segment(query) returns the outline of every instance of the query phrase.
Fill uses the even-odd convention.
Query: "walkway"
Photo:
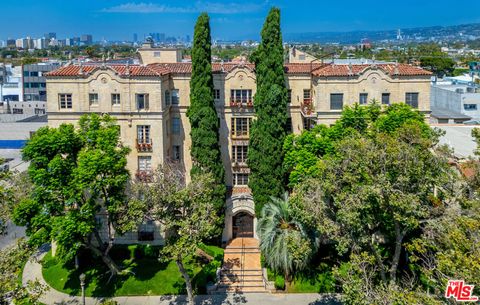
[[[334,305],[339,304],[334,295],[306,294],[279,294],[251,293],[247,294],[233,293],[232,294],[212,295],[201,295],[196,297],[195,303],[199,305],[234,305],[241,304],[282,305]],[[120,305],[180,305],[187,304],[185,296],[133,296],[131,297],[120,297],[112,298]],[[47,285],[42,276],[42,267],[39,262],[45,255],[48,249],[43,249],[28,261],[24,268],[22,280],[24,284],[31,280],[37,280],[42,284]],[[62,293],[50,288],[42,297],[40,301],[46,305],[75,304],[82,304],[81,297],[72,296]],[[97,305],[101,303],[101,298],[86,297],[86,305]]]
[[[217,284],[217,292],[225,293],[226,292],[250,292],[266,293],[261,264],[261,253],[259,249],[259,242],[254,238],[235,238],[226,246],[224,254],[224,263],[220,272],[220,280]]]

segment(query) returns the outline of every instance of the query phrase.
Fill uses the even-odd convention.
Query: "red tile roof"
[[[59,68],[50,72],[45,75],[48,76],[53,77],[60,76],[87,76],[91,74],[95,71],[104,67],[101,65],[68,65]],[[128,75],[135,76],[160,76],[161,74],[153,70],[146,66],[134,65],[129,65],[127,70],[127,65],[108,65],[104,68],[114,70],[118,74],[123,77]]]
[[[288,74],[312,74],[319,77],[343,77],[360,75],[369,68],[374,69],[379,69],[391,76],[395,75],[406,76],[427,76],[433,73],[420,68],[405,64],[386,64],[368,65],[364,64],[360,65],[341,65],[313,63],[291,63],[285,65],[285,72]],[[190,74],[192,71],[192,63],[157,63],[145,66],[139,65],[129,65],[127,70],[127,65],[107,65],[106,68],[110,68],[123,77],[128,75],[133,76],[159,76],[169,74]],[[51,77],[60,76],[80,76],[84,77],[92,73],[97,69],[101,69],[104,67],[98,64],[92,65],[67,65],[46,74]],[[212,63],[212,69],[213,73],[231,72],[234,68],[244,66],[253,71],[255,67],[253,63],[238,64],[240,63]]]
[[[337,76],[339,77],[360,75],[369,68],[374,69],[378,68],[391,76],[395,75],[406,76],[412,76],[431,75],[432,73],[428,71],[421,68],[406,64],[382,64],[370,65],[366,64],[356,65],[341,65],[329,64],[313,71],[313,75],[321,77]]]

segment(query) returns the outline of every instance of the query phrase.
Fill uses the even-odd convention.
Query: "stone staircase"
[[[229,243],[225,249],[224,254],[224,262],[220,272],[217,284],[216,292],[229,292],[244,293],[253,292],[257,293],[266,292],[264,279],[260,261],[260,253],[258,241],[253,238],[236,238]]]

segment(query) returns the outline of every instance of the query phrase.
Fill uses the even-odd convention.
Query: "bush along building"
[[[47,103],[49,126],[56,127],[63,123],[75,123],[84,113],[108,113],[117,119],[123,143],[131,147],[127,166],[134,179],[150,179],[153,170],[166,161],[179,162],[188,178],[192,167],[190,150],[192,145],[190,137],[191,129],[187,113],[190,103],[190,86],[192,63],[182,62],[181,50],[173,49],[155,48],[152,43],[145,43],[139,50],[141,65],[127,65],[99,63],[67,65],[46,74],[47,84]],[[340,116],[343,107],[355,103],[366,104],[374,100],[384,105],[403,102],[430,116],[430,72],[410,65],[393,63],[349,64],[326,64],[319,61],[299,62],[291,55],[291,60],[284,65],[286,86],[288,91],[288,109],[287,132],[299,133],[317,124],[333,124]],[[247,158],[251,125],[255,118],[254,99],[256,92],[256,82],[255,65],[248,62],[230,62],[226,63],[212,63],[214,89],[213,94],[219,123],[219,141],[225,173],[225,181],[228,191],[225,207],[225,225],[222,238],[225,243],[236,237],[256,237],[255,205],[248,184],[250,170],[247,165]],[[161,229],[155,223],[146,223],[136,232],[116,239],[120,243],[130,243],[145,239],[150,243],[163,244]]]

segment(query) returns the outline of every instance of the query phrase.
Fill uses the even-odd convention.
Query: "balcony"
[[[151,140],[147,142],[137,139],[136,143],[136,147],[138,152],[151,152],[152,150],[152,142]]]
[[[230,98],[230,107],[245,108],[249,107],[253,107],[253,99],[251,98],[241,98],[243,99]]]
[[[248,167],[247,162],[246,160],[242,161],[235,160],[231,160],[232,166],[234,168],[241,168]]]
[[[312,99],[303,99],[303,101],[301,104],[301,111],[304,117],[315,117],[314,106],[313,108],[313,103]]]
[[[153,171],[151,170],[137,170],[135,176],[138,181],[145,182],[152,182],[153,180]]]

